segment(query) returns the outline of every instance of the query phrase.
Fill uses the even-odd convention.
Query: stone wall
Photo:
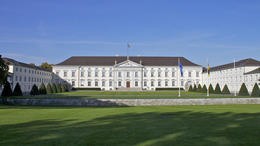
[[[150,106],[169,105],[214,105],[235,104],[260,104],[260,98],[205,98],[183,99],[15,99],[11,98],[3,99],[0,98],[0,104],[13,105],[44,105],[42,106],[50,105],[61,106],[65,105],[72,106]]]

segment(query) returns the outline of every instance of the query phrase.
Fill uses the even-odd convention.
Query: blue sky
[[[232,62],[234,58],[238,60],[249,58],[260,60],[260,0],[254,0],[159,0],[51,0],[0,0],[0,53],[5,57],[9,57],[24,62],[28,63],[32,62],[38,65],[46,61],[53,64],[59,63],[72,56],[114,56],[117,54],[121,56],[126,56],[127,43],[130,43],[129,55],[134,56],[138,55],[145,56],[182,56],[200,65],[206,66],[206,60],[209,59],[210,66],[214,66]]]

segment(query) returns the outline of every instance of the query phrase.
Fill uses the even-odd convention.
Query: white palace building
[[[247,59],[232,63],[222,65],[210,68],[210,76],[208,76],[207,72],[203,67],[192,62],[183,57],[140,57],[142,56],[130,57],[116,56],[112,57],[90,56],[78,56],[74,57],[71,57],[61,63],[54,65],[52,71],[39,67],[16,61],[16,60],[8,58],[2,58],[9,67],[9,74],[8,81],[12,84],[12,90],[18,81],[20,84],[23,92],[30,92],[31,89],[34,83],[39,87],[42,82],[46,85],[49,83],[64,83],[69,84],[71,88],[98,88],[102,90],[129,90],[127,91],[136,90],[155,90],[159,88],[182,88],[187,90],[190,85],[198,84],[207,85],[212,84],[214,89],[218,82],[222,90],[225,84],[227,84],[231,92],[238,92],[242,84],[245,83],[249,92],[251,92],[255,83],[259,84],[260,70],[260,61],[252,59]],[[180,60],[183,70],[183,75],[181,78],[178,60]],[[2,89],[0,86],[0,93]]]
[[[182,57],[139,57],[141,56],[133,57],[122,57],[116,56],[114,57],[72,57],[58,64],[53,66],[53,71],[56,76],[54,80],[56,83],[64,81],[70,84],[74,87],[79,88],[101,88],[101,90],[156,90],[156,88],[178,88],[179,86],[186,89],[189,85],[197,84],[201,83],[201,79],[202,67]],[[178,58],[183,66],[183,77],[177,78],[180,76],[178,70]]]

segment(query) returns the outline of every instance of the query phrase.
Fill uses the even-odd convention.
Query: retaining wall
[[[8,98],[6,99],[0,98],[0,104],[13,105],[45,105],[43,106],[50,105],[55,105],[62,106],[60,105],[79,106],[150,106],[169,105],[214,105],[235,104],[260,104],[260,98],[205,98],[183,99],[18,99]]]

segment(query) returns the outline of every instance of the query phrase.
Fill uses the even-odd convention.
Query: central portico
[[[114,85],[115,89],[128,88],[138,88],[143,89],[143,67],[144,69],[143,65],[141,65],[142,62],[140,60],[140,64],[139,64],[130,60],[127,60],[117,64],[116,65],[116,61],[114,67],[113,65],[114,71]]]

